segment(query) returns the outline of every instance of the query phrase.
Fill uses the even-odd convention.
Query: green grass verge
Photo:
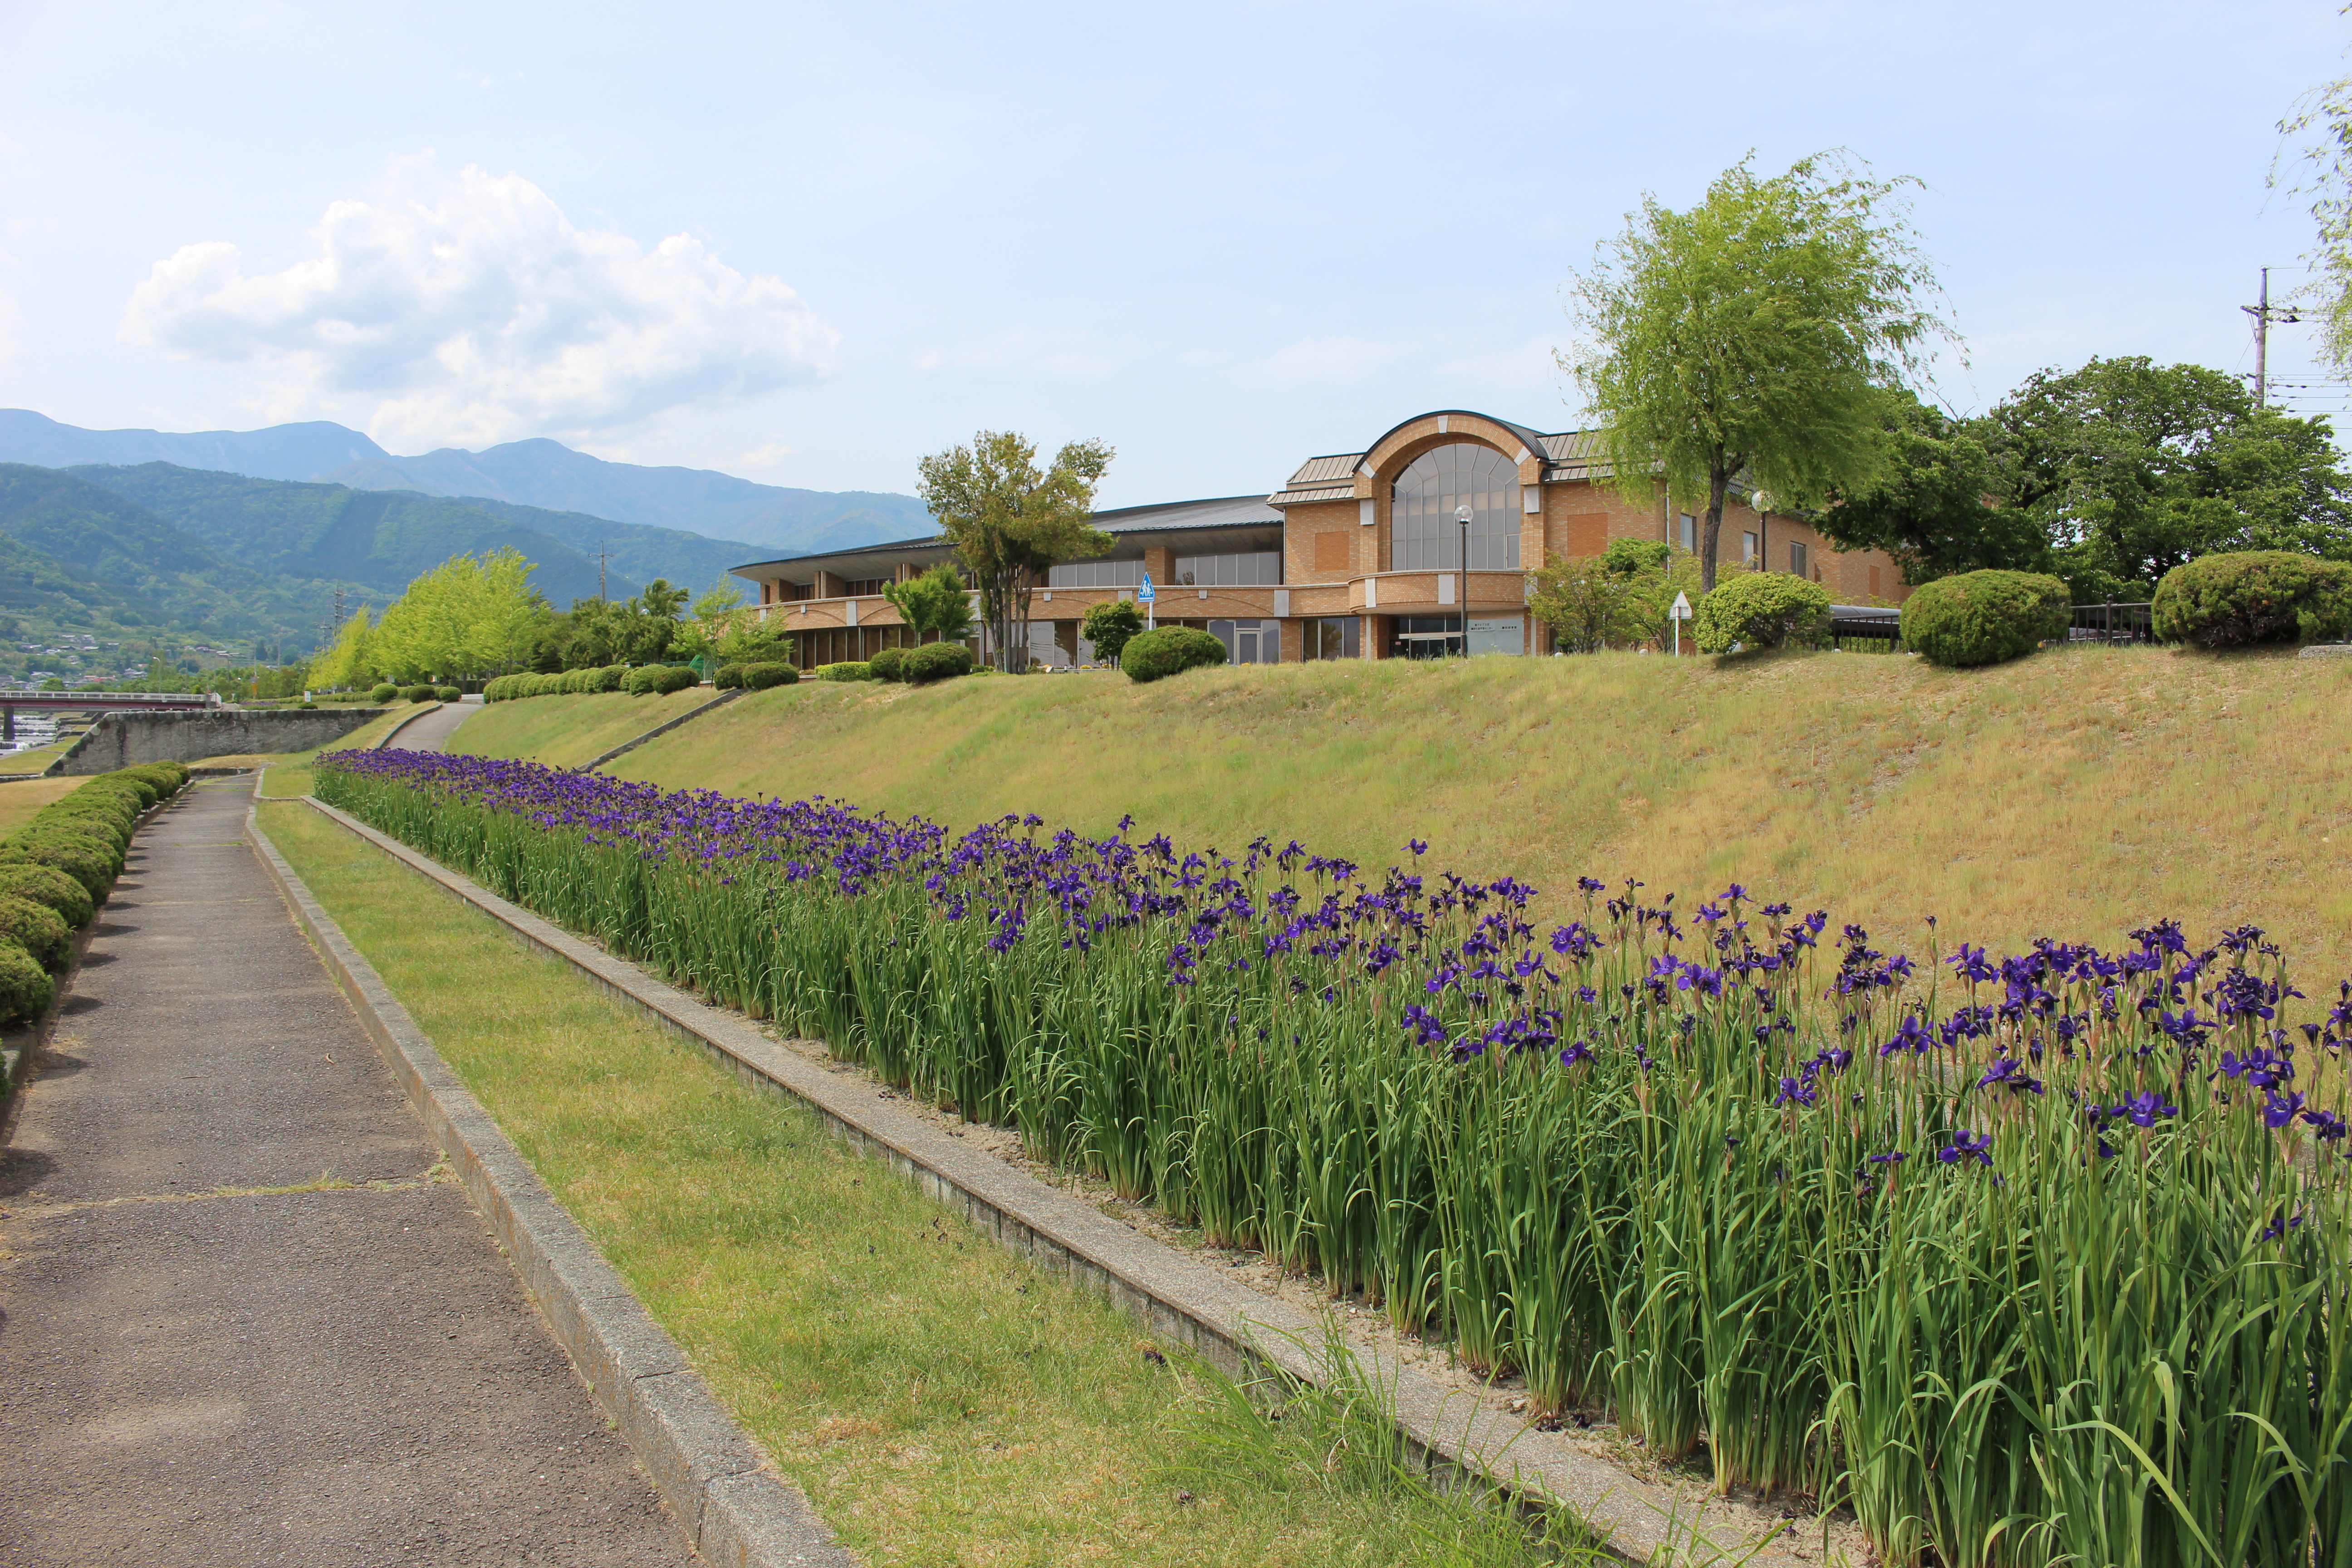
[[[1372,1401],[1303,1401],[1291,1422],[1256,1420],[1219,1380],[1185,1358],[1155,1361],[1131,1319],[1000,1248],[880,1166],[845,1151],[797,1106],[750,1091],[683,1042],[302,805],[264,805],[264,828],[471,1089],[741,1421],[848,1543],[873,1563],[1383,1564],[1554,1562],[1486,1510],[1440,1495],[1400,1472]]]
[[[531,757],[557,767],[574,767],[720,696],[710,687],[698,687],[664,696],[632,697],[622,693],[577,694],[526,699],[490,704],[469,719],[451,739],[448,750],[497,757]]]

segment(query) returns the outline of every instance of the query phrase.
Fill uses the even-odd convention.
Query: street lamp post
[[[1769,571],[1769,511],[1774,499],[1769,491],[1758,489],[1751,494],[1751,501],[1759,518],[1758,542],[1759,546],[1758,571]]]
[[[1461,571],[1457,584],[1461,655],[1466,659],[1468,656],[1467,633],[1467,559],[1470,531],[1475,513],[1473,507],[1465,502],[1456,508],[1454,518],[1461,530]]]

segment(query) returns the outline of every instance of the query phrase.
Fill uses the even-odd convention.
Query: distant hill
[[[308,644],[325,612],[333,584],[295,580],[230,559],[133,501],[69,473],[31,466],[0,465],[0,604],[37,626],[131,628],[236,640],[287,635]]]
[[[364,435],[331,422],[289,424],[250,432],[165,433],[151,430],[94,431],[62,424],[31,410],[0,410],[0,461],[62,468],[100,464],[131,467],[158,462],[275,480],[326,480],[366,490],[406,490],[443,498],[477,499],[747,543],[751,548],[725,565],[931,533],[935,525],[915,497],[887,492],[828,492],[759,484],[717,471],[606,462],[544,438],[513,442],[476,453],[449,447],[411,458],[393,456]]]
[[[160,461],[188,468],[215,469],[268,479],[300,479],[355,460],[386,456],[377,444],[365,436],[331,422],[288,424],[251,432],[163,433],[152,430],[93,431],[62,424],[29,410],[0,408],[0,461],[57,468],[96,463],[131,465]]]
[[[365,489],[412,489],[427,494],[486,498],[749,542],[767,555],[812,552],[929,533],[937,526],[916,497],[885,492],[826,492],[762,485],[711,470],[611,463],[573,450],[552,440],[532,439],[493,447],[477,454],[449,447],[415,458],[365,457],[322,472],[319,477]]]
[[[289,577],[359,584],[382,602],[398,595],[415,576],[454,555],[512,546],[535,563],[531,583],[558,609],[598,592],[597,566],[588,554],[551,534],[478,504],[406,492],[356,490],[336,484],[267,480],[156,463],[130,468],[85,467],[68,470],[75,477],[132,501],[204,542],[257,568]],[[608,565],[606,591],[616,597],[633,595],[640,584]],[[698,566],[692,552],[728,553],[694,535],[672,536],[690,547],[680,563]]]

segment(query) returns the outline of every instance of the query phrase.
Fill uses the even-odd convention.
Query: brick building
[[[1309,458],[1273,494],[1135,507],[1097,513],[1092,521],[1117,541],[1108,557],[1055,566],[1032,599],[1030,658],[1051,666],[1087,662],[1092,649],[1076,636],[1087,608],[1103,600],[1133,597],[1147,573],[1156,590],[1156,622],[1200,626],[1220,637],[1234,662],[1433,656],[1469,649],[1472,654],[1547,652],[1549,634],[1527,616],[1528,574],[1541,565],[1599,553],[1614,538],[1655,540],[1695,551],[1702,520],[1660,498],[1653,507],[1633,506],[1595,481],[1584,433],[1546,435],[1481,414],[1447,410],[1419,416],[1392,428],[1362,451]],[[796,633],[803,667],[866,657],[911,637],[879,590],[953,557],[937,536],[735,567],[759,586],[762,615]],[[1747,562],[1821,582],[1838,604],[1894,604],[1906,594],[1895,563],[1881,551],[1839,552],[1796,518],[1759,515],[1743,499],[1726,506],[1718,551],[1727,570]],[[1473,512],[1466,532],[1455,517],[1464,505]]]

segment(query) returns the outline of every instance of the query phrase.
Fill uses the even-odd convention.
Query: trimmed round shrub
[[[0,894],[0,939],[12,940],[23,946],[43,967],[52,970],[62,968],[70,948],[71,930],[58,913],[43,904],[16,896]]]
[[[974,661],[971,650],[961,643],[940,642],[921,646],[907,651],[903,665],[903,679],[914,683],[926,683],[967,676],[971,673]]]
[[[867,662],[876,679],[887,681],[906,680],[905,666],[910,651],[902,646],[881,649]]]
[[[1742,572],[1727,574],[1697,602],[1692,624],[1696,643],[1702,653],[1725,654],[1735,648],[1765,648],[1816,642],[1828,635],[1832,604],[1824,587],[1786,572]]]
[[[2198,558],[2168,571],[2157,588],[2152,604],[2152,628],[2158,638],[2193,643],[2210,649],[2281,642],[2334,640],[2352,633],[2352,564],[2290,552],[2263,551],[2221,553]]]
[[[758,662],[739,667],[741,671],[741,683],[745,688],[755,690],[766,689],[778,686],[798,683],[801,674],[794,666],[779,662]]]
[[[588,688],[592,692],[609,693],[620,691],[629,672],[629,667],[622,662],[596,668]]]
[[[413,704],[435,700],[435,688],[429,685],[417,684],[400,688],[398,694],[402,699]]]
[[[53,910],[68,926],[77,928],[88,922],[95,910],[89,892],[72,878],[53,867],[25,862],[0,864],[0,896],[27,900]]]
[[[1224,645],[1206,631],[1192,627],[1163,626],[1131,637],[1121,653],[1120,668],[1132,679],[1141,683],[1156,680],[1195,668],[1221,665],[1228,661]]]
[[[842,661],[816,667],[811,673],[816,679],[830,681],[859,681],[876,679],[872,666],[866,661]]]
[[[111,810],[100,803],[71,813],[43,813],[27,826],[26,832],[64,832],[79,834],[108,843],[118,856],[126,851],[132,835],[132,818]]]
[[[643,667],[629,673],[624,689],[633,696],[654,695],[668,695],[698,684],[698,678],[689,667],[656,665]]]
[[[2071,595],[2066,584],[2054,576],[2002,570],[1983,570],[1937,579],[1916,589],[1902,605],[1900,626],[1903,644],[1935,664],[1960,668],[2011,660],[2032,652],[2042,643],[2065,637],[2071,616]]]
[[[21,862],[50,867],[72,878],[87,891],[94,903],[103,899],[113,879],[118,863],[108,846],[83,835],[27,831],[0,847],[0,863]]]
[[[453,686],[444,686],[436,689],[435,695],[439,701],[446,703],[460,702],[464,695],[462,689]]]
[[[119,775],[143,778],[166,795],[176,793],[193,774],[186,764],[173,760],[138,764],[118,771]]]
[[[390,703],[399,693],[399,688],[390,683],[382,683],[373,688],[370,693],[370,700],[373,704],[381,706]]]
[[[743,685],[743,672],[747,667],[741,663],[723,665],[714,673],[713,683],[715,688],[721,690],[740,689]]]
[[[12,1023],[37,1017],[46,1011],[53,995],[53,984],[46,968],[19,943],[0,939],[0,1018]]]

